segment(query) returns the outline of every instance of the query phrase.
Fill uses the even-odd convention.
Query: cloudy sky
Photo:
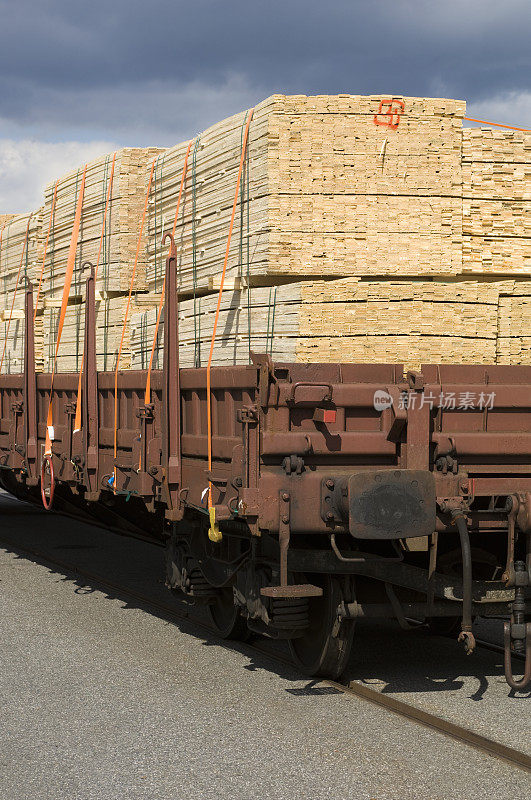
[[[0,213],[28,210],[40,204],[43,184],[86,159],[123,145],[170,145],[190,137],[214,121],[253,104],[272,93],[388,93],[466,98],[469,115],[531,128],[531,0],[223,0],[90,0],[0,0]]]

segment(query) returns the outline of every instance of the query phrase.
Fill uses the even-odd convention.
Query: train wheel
[[[354,620],[337,620],[337,607],[344,599],[342,580],[329,575],[312,575],[310,582],[323,588],[323,596],[309,599],[309,626],[302,637],[289,640],[289,645],[293,660],[298,669],[310,676],[318,676],[336,679],[342,674],[348,661],[354,634]]]
[[[207,605],[207,609],[210,622],[218,636],[225,639],[231,639],[240,641],[244,641],[248,639],[250,634],[246,621],[241,615],[239,609],[234,604],[232,587],[225,587],[217,591],[215,599]]]

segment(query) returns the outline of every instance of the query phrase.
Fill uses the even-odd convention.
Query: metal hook
[[[176,258],[176,248],[173,234],[168,231],[163,234],[162,243],[163,247],[169,237],[171,243],[170,246],[169,258]]]
[[[87,269],[90,268],[90,277],[93,278],[95,277],[95,268],[91,261],[86,261],[82,263],[80,270],[81,274]]]

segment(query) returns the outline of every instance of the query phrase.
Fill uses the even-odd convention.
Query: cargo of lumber
[[[30,214],[17,215],[8,220],[2,232],[2,242],[0,252],[0,307],[2,311],[10,309],[16,292],[15,307],[22,309],[24,305],[24,294],[26,283],[26,276],[34,285],[38,280],[41,268],[42,250],[42,207]]]
[[[115,369],[121,339],[127,301],[127,297],[114,297],[96,301],[96,338],[97,368],[101,371],[111,371]],[[79,372],[83,355],[85,310],[85,302],[78,302],[68,305],[61,339],[58,352],[56,368],[57,372]],[[51,371],[55,354],[59,309],[45,305],[43,317],[43,353],[44,371]],[[126,325],[119,368],[128,370],[131,366],[129,331],[129,325]]]
[[[42,262],[42,208],[30,214],[10,215],[2,231],[2,242],[0,250],[0,357],[3,351],[2,373],[20,372],[23,370],[24,338],[24,315],[26,278],[37,286]],[[42,370],[42,321],[40,315],[42,311],[42,295],[35,321],[35,355],[37,368]]]
[[[409,276],[460,274],[461,270],[462,208],[461,137],[465,102],[445,99],[400,98],[404,105],[396,130],[376,123],[389,120],[379,113],[381,103],[392,98],[345,95],[311,97],[274,95],[255,107],[249,131],[249,144],[228,264],[228,278],[248,280],[255,286],[312,277],[362,275]],[[213,126],[193,140],[176,232],[180,261],[180,285],[183,291],[206,290],[219,274],[223,262],[247,114],[242,112]],[[149,288],[160,288],[165,253],[161,247],[162,232],[172,228],[187,143],[173,147],[158,157],[149,210]]]
[[[402,361],[410,368],[425,362],[531,364],[531,134],[462,128],[465,102],[441,99],[336,95],[311,97],[274,95],[256,106],[249,127],[249,140],[237,202],[213,364],[248,364],[250,351],[265,352],[282,361]],[[162,246],[163,233],[176,226],[182,367],[206,365],[248,113],[244,112],[217,123],[191,141],[171,148],[128,148],[117,152],[107,216],[104,211],[111,181],[112,153],[88,164],[74,271],[58,361],[59,372],[79,370],[83,350],[85,263],[98,261],[96,330],[98,370],[114,370],[135,259],[138,254],[130,316],[126,324],[120,368],[147,368],[169,243]],[[55,181],[46,188],[44,207],[28,215],[0,215],[0,328],[5,340],[5,371],[21,371],[23,353],[24,277],[38,284],[49,230],[35,331],[37,368],[51,370],[76,202],[84,170],[83,165],[57,181],[57,200],[52,214]],[[154,356],[154,368],[162,367],[162,326]],[[179,213],[176,219],[177,200],[187,151],[188,161]],[[145,199],[148,213],[140,236]],[[28,218],[28,248],[23,250]]]
[[[496,131],[481,129],[463,129],[463,271],[483,274],[531,276],[531,133]]]
[[[24,318],[22,309],[14,311],[9,326],[9,336],[5,336],[8,323],[3,321],[0,326],[0,359],[2,363],[1,374],[16,374],[24,371]],[[38,314],[35,319],[35,365],[38,372],[43,371],[43,316]]]
[[[511,287],[511,282],[506,283],[500,294],[498,316],[497,363],[506,364],[531,364],[531,282],[515,282]]]
[[[96,265],[103,227],[103,235],[97,283],[97,289],[106,292],[128,292],[138,240],[147,186],[146,171],[161,148],[126,148],[117,152],[107,217],[103,226],[107,194],[111,178],[113,154],[109,154],[89,163],[87,169],[81,223],[71,297],[82,296],[84,284],[81,268],[84,262],[89,261]],[[78,168],[59,179],[54,214],[51,215],[55,181],[46,187],[43,220],[43,229],[47,230],[52,216],[49,240],[44,273],[44,283],[46,294],[51,297],[60,297],[63,286],[77,198],[81,185],[84,166]],[[137,290],[145,287],[145,261],[146,241],[142,238],[136,278]]]
[[[529,348],[530,322],[521,293],[525,292],[516,282],[440,281],[397,281],[375,282],[349,278],[329,282],[311,281],[241,292],[226,291],[223,295],[213,358],[214,365],[248,364],[250,351],[269,353],[274,360],[304,362],[404,362],[408,368],[418,368],[421,363],[497,363],[497,348],[505,354],[510,348],[524,360],[502,363],[531,363],[525,348]],[[179,314],[180,362],[182,367],[206,366],[217,299],[213,295],[180,302]],[[144,369],[148,366],[155,329],[156,308],[136,309],[132,315],[130,336],[133,369]],[[154,366],[162,366],[163,330],[158,335]]]

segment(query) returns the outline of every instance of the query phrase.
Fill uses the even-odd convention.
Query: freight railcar
[[[436,630],[454,630],[469,652],[474,649],[473,616],[511,614],[505,627],[506,677],[512,687],[523,689],[531,679],[531,631],[526,604],[531,562],[531,366],[426,365],[404,376],[402,364],[320,364],[274,363],[266,354],[254,354],[249,366],[179,369],[179,351],[175,249],[173,245],[166,266],[163,370],[125,371],[115,375],[96,370],[94,277],[87,278],[83,374],[55,375],[35,372],[32,288],[26,290],[25,356],[24,373],[0,376],[0,484],[17,496],[164,544],[167,549],[167,585],[207,608],[214,628],[223,637],[246,637],[250,631],[288,641],[295,664],[307,674],[338,677],[347,663],[357,617],[396,618],[403,627],[422,620]],[[511,672],[511,652],[527,653],[523,678],[516,680]],[[47,417],[50,398],[53,422]]]

